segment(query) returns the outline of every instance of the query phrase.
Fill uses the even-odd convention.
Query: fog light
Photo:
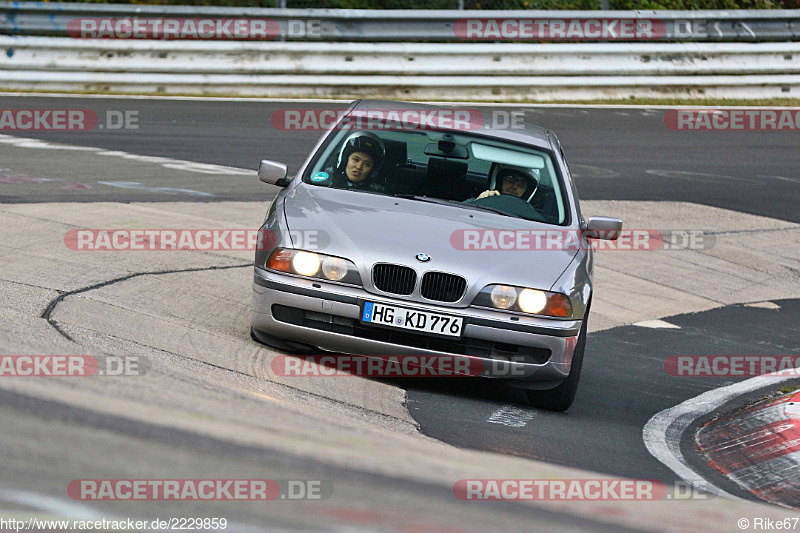
[[[507,309],[513,306],[516,301],[517,297],[516,289],[512,287],[504,285],[497,285],[492,288],[491,295],[491,300],[494,306],[503,309]]]
[[[322,272],[327,279],[334,281],[338,281],[344,278],[348,270],[348,265],[346,261],[340,258],[327,256],[322,263]]]

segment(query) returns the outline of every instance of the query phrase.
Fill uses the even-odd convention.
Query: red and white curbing
[[[795,391],[776,400],[765,400],[736,413],[716,419],[697,433],[696,440],[700,450],[709,460],[709,465],[754,495],[769,502],[789,507],[800,508],[800,391]]]

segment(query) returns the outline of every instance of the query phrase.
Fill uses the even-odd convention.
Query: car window
[[[550,152],[463,132],[388,130],[355,131],[344,129],[331,134],[303,178],[304,182],[317,186],[344,189],[361,192],[409,197],[425,201],[437,201],[471,209],[482,208],[502,214],[553,224],[565,224],[568,211],[564,198],[562,183]],[[492,195],[508,196],[501,201],[478,198],[487,191],[498,191]]]

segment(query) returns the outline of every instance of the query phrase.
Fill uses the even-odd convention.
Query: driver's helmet
[[[372,169],[366,179],[368,180],[377,176],[385,160],[385,148],[383,143],[379,137],[373,133],[369,132],[356,132],[347,137],[340,150],[337,162],[336,168],[338,172],[343,173],[346,167],[349,156],[356,152],[362,152],[366,153],[372,157],[374,164]]]
[[[522,197],[522,199],[528,202],[532,199],[538,187],[539,181],[539,175],[538,170],[510,165],[506,164],[494,163],[490,171],[489,186],[489,190],[500,190],[503,179],[508,176],[520,177],[524,179],[528,182],[528,186]]]

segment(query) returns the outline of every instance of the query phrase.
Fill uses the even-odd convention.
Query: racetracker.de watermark
[[[437,131],[441,130],[464,131],[474,131],[479,129],[500,130],[524,130],[524,111],[494,110],[485,112],[473,109],[358,109],[348,113],[341,109],[282,109],[271,113],[270,122],[274,128],[281,131],[326,131],[332,128],[341,130],[376,131]]]
[[[67,26],[68,35],[73,38],[86,39],[145,39],[168,40],[272,40],[277,38],[302,39],[321,39],[321,21],[297,19],[281,20],[262,18],[104,18],[78,18],[70,20]]]
[[[101,130],[128,130],[139,129],[139,112],[130,110],[108,110],[99,114],[92,110],[86,109],[0,109],[0,131],[87,131],[96,129]]]
[[[667,358],[664,363],[665,372],[670,376],[683,377],[750,377],[768,375],[775,377],[795,377],[800,375],[800,356],[780,355],[694,355],[675,355]]]
[[[64,237],[64,242],[68,249],[76,251],[239,251],[273,250],[277,243],[277,236],[271,230],[231,229],[74,229],[67,232]],[[313,250],[323,250],[331,243],[328,233],[321,230],[298,230],[288,232],[293,244],[298,249]]]
[[[507,360],[485,360],[463,356],[441,355],[385,355],[363,356],[337,355],[311,355],[309,356],[276,356],[271,363],[271,369],[277,375],[287,377],[328,377],[351,376],[395,378],[404,377],[468,377],[475,376],[510,377],[521,377],[526,375],[525,370],[512,362],[524,363],[523,358]],[[412,315],[411,320],[416,320]]]
[[[89,500],[104,501],[125,500],[154,501],[261,501],[286,500],[321,500],[330,498],[333,493],[333,487],[330,481],[316,480],[231,479],[80,479],[71,481],[67,487],[67,495],[74,500]]]
[[[667,128],[677,131],[800,131],[800,110],[778,109],[674,109],[666,112],[664,116],[664,122]]]
[[[615,231],[563,230],[482,229],[455,230],[450,237],[451,244],[456,250],[469,251],[573,251],[583,250],[608,251],[707,250],[714,246],[715,236],[699,230],[674,230],[664,231],[645,229],[635,229]]]
[[[0,377],[81,377],[104,376],[140,376],[146,374],[149,368],[148,360],[135,356],[97,356],[63,355],[0,355]]]
[[[582,41],[651,40],[663,39],[666,34],[666,25],[662,19],[612,18],[583,19],[575,18],[549,18],[545,19],[523,18],[482,18],[478,19],[458,19],[453,26],[453,32],[459,40],[513,40],[518,41],[531,40],[535,41],[548,40]]]
[[[531,500],[536,501],[581,500],[647,501],[660,500],[666,496],[665,483],[655,480],[611,479],[464,479],[455,483],[453,489],[454,495],[460,500]]]
[[[463,479],[456,482],[453,487],[453,493],[459,500],[476,501],[496,501],[500,500],[515,501],[639,501],[674,500],[705,500],[713,497],[704,481],[692,484],[681,480],[669,485],[657,480],[623,479]]]
[[[0,531],[13,531],[17,532],[26,530],[53,531],[147,531],[170,530],[226,530],[228,523],[226,518],[179,517],[172,517],[168,519],[136,520],[129,518],[108,519],[103,518],[76,520],[67,520],[33,517],[26,519],[7,519],[0,517]]]

